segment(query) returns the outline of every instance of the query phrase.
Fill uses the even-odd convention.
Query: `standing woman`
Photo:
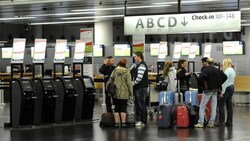
[[[183,93],[183,101],[185,101],[185,97],[184,95],[185,91],[189,90],[189,79],[190,79],[192,74],[191,72],[187,72],[186,67],[187,69],[187,60],[181,59],[178,62],[177,75],[176,75],[179,82],[180,80],[180,92]]]
[[[234,91],[234,86],[235,74],[236,76],[234,69],[232,68],[233,64],[231,59],[230,58],[226,58],[224,59],[223,60],[223,70],[226,75],[227,75],[227,79],[222,85],[222,93],[220,94],[220,98],[218,106],[219,106],[219,122],[220,126],[224,126],[225,119],[224,104],[226,102],[227,114],[226,126],[232,126],[233,124],[233,111],[232,98]]]
[[[173,62],[171,61],[166,61],[164,67],[163,72],[163,76],[165,80],[165,81],[168,85],[167,86],[167,90],[172,92],[176,92],[176,83],[177,85],[176,76],[176,70],[173,65]]]
[[[113,78],[116,85],[116,92],[113,96],[114,100],[115,110],[114,116],[115,120],[115,127],[119,127],[119,114],[121,117],[122,125],[120,126],[125,127],[126,127],[126,114],[127,102],[130,96],[132,96],[132,86],[130,70],[126,68],[127,63],[127,59],[122,59],[118,62],[117,66],[112,73],[108,82],[107,81],[107,86],[109,85]]]

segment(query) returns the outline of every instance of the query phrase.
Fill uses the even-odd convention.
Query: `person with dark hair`
[[[104,61],[104,63],[99,70],[100,73],[104,75],[104,82],[106,87],[106,84],[109,79],[112,72],[112,71],[117,67],[113,66],[115,61],[114,62],[114,58],[112,56],[108,56]],[[113,113],[112,108],[112,97],[109,95],[107,90],[105,88],[105,97],[106,109],[108,113]]]
[[[127,63],[127,59],[122,59],[118,62],[117,66],[112,73],[108,82],[107,81],[107,86],[109,85],[112,80],[113,80],[116,85],[116,88],[115,93],[113,96],[115,108],[114,116],[115,122],[115,127],[119,127],[119,117],[121,117],[121,122],[122,122],[121,126],[124,127],[126,127],[126,114],[127,102],[130,96],[131,98],[132,94],[132,91],[133,93],[132,86],[130,70],[126,68]]]
[[[221,79],[227,76],[225,74],[220,72],[220,70],[214,67],[214,59],[208,57],[207,62],[209,66],[205,67],[199,76],[198,83],[205,85],[202,87],[204,88],[201,101],[200,104],[199,114],[199,118],[198,122],[195,126],[196,128],[200,128],[204,127],[204,115],[206,106],[209,100],[210,98],[211,100],[211,116],[208,124],[207,127],[213,128],[214,126],[215,119],[216,115],[217,101],[217,94],[221,87],[222,82],[224,81]]]
[[[146,62],[144,60],[143,53],[141,52],[136,52],[134,58],[135,61],[137,65],[133,76],[133,80],[135,99],[136,117],[137,122],[136,123],[135,125],[138,126],[146,126],[147,124],[147,112],[146,101],[146,97],[148,93],[148,85],[149,81],[148,76],[148,70]]]
[[[201,60],[202,62],[202,66],[201,71],[206,67],[208,66],[207,60],[208,58],[207,57],[203,57]]]
[[[180,86],[177,86],[180,88],[180,92],[183,93],[183,101],[185,101],[185,97],[184,95],[185,91],[189,90],[189,79],[191,78],[192,72],[187,72],[186,67],[187,69],[187,60],[184,59],[180,59],[178,62],[177,74],[176,74],[178,82],[179,80],[180,82]]]
[[[176,83],[177,85],[176,78],[176,69],[175,69],[172,61],[166,61],[163,69],[163,73],[164,81],[168,84],[167,86],[167,90],[172,92],[176,92]]]

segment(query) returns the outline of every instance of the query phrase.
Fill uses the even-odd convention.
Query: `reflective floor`
[[[3,122],[8,122],[8,105],[5,105],[5,109],[0,109],[0,120],[1,124],[0,131],[0,141],[66,141],[84,141],[82,140],[91,141],[125,141],[129,140],[133,141],[137,140],[146,141],[198,141],[220,141],[224,140],[231,141],[250,141],[250,108],[245,106],[234,106],[234,125],[230,128],[226,127],[218,128],[220,127],[212,128],[203,128],[195,129],[197,128],[177,129],[175,126],[170,129],[159,129],[157,128],[155,119],[148,122],[148,126],[143,128],[119,128],[121,129],[113,128],[99,128],[99,119],[92,122],[87,122],[79,123],[72,125],[70,124],[41,127],[36,127],[14,130],[7,128],[2,128]],[[99,118],[103,110],[101,104],[97,100],[95,108],[94,118]]]

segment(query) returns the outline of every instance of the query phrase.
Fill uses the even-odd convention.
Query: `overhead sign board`
[[[124,28],[125,35],[140,34],[167,34],[190,33],[197,33],[220,32],[235,32],[241,30],[241,11],[228,11],[226,12],[215,12],[199,13],[177,14],[159,15],[137,16],[128,16],[124,17]]]

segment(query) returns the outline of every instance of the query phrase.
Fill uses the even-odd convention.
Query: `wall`
[[[194,41],[201,42],[210,41],[218,43],[213,44],[212,49],[211,57],[215,58],[215,62],[222,62],[223,58],[227,57],[222,54],[222,46],[221,42],[224,40],[241,40],[245,41],[246,45],[245,51],[245,55],[228,56],[232,58],[236,65],[236,70],[238,75],[250,75],[249,66],[246,61],[250,59],[249,53],[250,49],[247,47],[250,46],[250,27],[244,27],[244,35],[240,33],[227,33],[205,34],[190,34],[168,35],[146,35],[146,46],[145,59],[148,65],[153,66],[152,69],[156,71],[156,65],[157,57],[153,57],[149,56],[149,43],[157,43],[160,41],[168,40],[170,43],[170,53],[171,55],[167,57],[168,60],[172,58],[173,46],[174,41],[185,41],[189,42]],[[65,38],[69,41],[73,41],[79,38],[79,31],[81,27],[94,27],[91,25],[79,25],[75,26],[69,25],[52,25],[48,26],[43,26],[43,35],[50,43],[60,38]],[[0,31],[1,33],[0,40],[9,40],[7,35],[12,35],[12,37],[27,37],[27,40],[31,41],[31,37],[33,34],[32,27],[30,31],[25,31],[21,25],[8,25],[2,24],[0,27]],[[131,43],[132,36],[124,36],[123,24],[114,24],[113,29],[113,37],[114,43]],[[52,69],[53,67],[54,48],[48,48],[47,55],[45,62],[45,68]],[[94,58],[94,72],[99,74],[98,69],[102,64],[105,57]],[[6,66],[10,65],[10,59],[0,59],[1,64],[0,67],[0,71],[4,72],[6,70]],[[26,48],[25,58],[24,63],[29,64],[33,62],[30,56],[30,48]],[[201,67],[201,63],[200,60],[203,56],[197,56],[195,64],[195,71],[199,71]],[[113,55],[113,46],[105,46],[105,56]],[[70,58],[66,58],[65,64],[70,64],[73,60]],[[127,57],[128,61],[128,64],[132,64],[133,57]],[[116,60],[115,64],[123,57],[116,57],[115,60]],[[184,59],[187,59],[187,56],[183,56]],[[9,43],[11,47],[12,42]],[[202,52],[204,51],[202,46]]]

